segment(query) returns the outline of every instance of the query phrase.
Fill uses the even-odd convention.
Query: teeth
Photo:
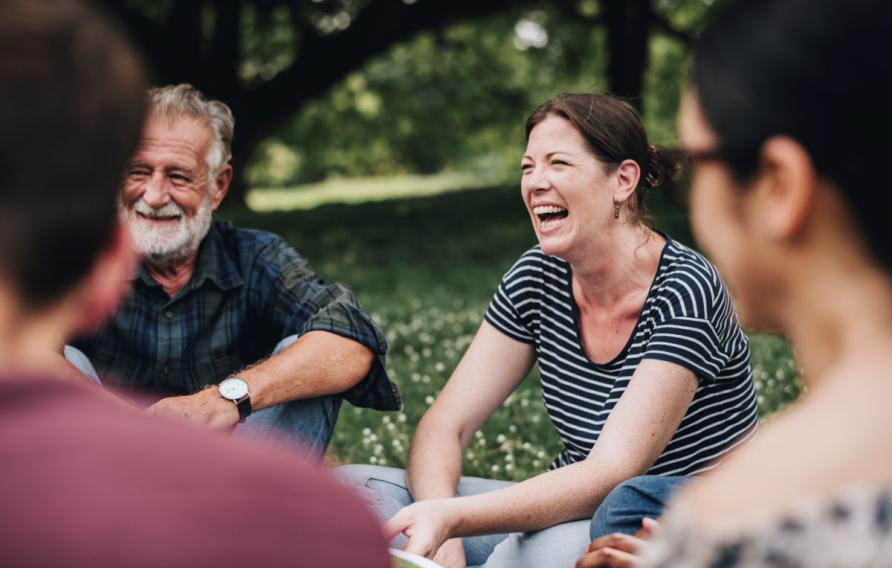
[[[538,215],[549,214],[553,214],[560,213],[566,211],[566,209],[561,207],[553,206],[536,206],[533,210],[534,214]]]

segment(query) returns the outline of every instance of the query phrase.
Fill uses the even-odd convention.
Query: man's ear
[[[776,136],[767,140],[762,146],[760,158],[761,163],[760,180],[754,190],[758,193],[754,205],[759,210],[751,212],[771,238],[783,240],[795,239],[806,226],[808,218],[814,207],[817,187],[817,175],[809,154],[798,141],[786,136]]]
[[[228,191],[233,177],[233,169],[230,164],[226,164],[217,175],[214,181],[214,186],[211,190],[211,202],[213,210],[216,210],[222,202]]]
[[[129,290],[131,280],[138,270],[139,260],[132,244],[129,232],[120,221],[116,221],[112,236],[106,247],[98,256],[80,288],[81,308],[75,332],[79,335],[90,334],[100,327],[117,309],[120,302]]]
[[[634,194],[639,182],[641,173],[640,167],[634,160],[626,159],[617,166],[614,172],[615,185],[613,199],[617,203],[624,203]]]

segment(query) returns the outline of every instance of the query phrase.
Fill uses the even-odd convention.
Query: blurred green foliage
[[[417,198],[355,205],[328,205],[305,211],[259,214],[245,211],[228,213],[238,224],[271,230],[288,238],[324,278],[348,283],[385,330],[391,343],[387,366],[405,396],[402,412],[382,413],[344,405],[332,444],[332,452],[342,463],[375,463],[402,467],[415,425],[446,381],[479,326],[485,308],[503,273],[535,240],[516,185]],[[478,433],[465,452],[465,474],[520,480],[544,470],[559,449],[559,442],[542,404],[536,368]],[[762,416],[775,411],[799,395],[796,367],[785,342],[775,337],[752,336],[753,363]],[[684,243],[692,243],[684,215],[657,195],[652,207],[657,226]]]
[[[450,171],[474,172],[489,178],[508,179],[516,172],[524,143],[522,127],[525,119],[537,105],[560,92],[605,90],[605,30],[592,22],[542,3],[540,7],[513,9],[485,18],[459,23],[435,32],[425,32],[399,45],[350,74],[325,96],[305,104],[297,117],[259,147],[248,173],[251,186],[276,186],[318,181],[330,176],[350,177]],[[654,32],[650,42],[650,64],[645,76],[644,110],[653,142],[668,143],[674,138],[674,118],[686,64],[686,50],[681,40]],[[690,28],[702,18],[707,4],[702,0],[655,1],[656,8],[681,27]],[[576,12],[597,18],[598,2],[581,1]]]

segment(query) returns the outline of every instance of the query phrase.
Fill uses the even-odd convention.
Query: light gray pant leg
[[[102,384],[93,365],[87,356],[81,350],[69,345],[65,345],[63,352],[65,359],[73,366],[90,380],[98,385]]]
[[[235,433],[256,438],[270,438],[299,445],[321,459],[325,452],[335,427],[342,399],[339,395],[328,395],[309,399],[297,400],[280,404],[252,413],[243,424],[236,428]],[[272,352],[273,356],[292,345],[300,336],[292,335],[280,341]]]
[[[354,488],[378,515],[382,522],[388,520],[402,508],[411,504],[413,499],[407,487],[405,470],[396,468],[358,464],[339,467],[334,473]],[[462,538],[469,567],[482,565],[493,551],[497,544],[509,535],[503,533]],[[461,477],[457,489],[457,496],[474,495],[503,488],[513,484],[509,482],[472,477]],[[403,548],[407,542],[403,535],[397,535],[389,544],[394,547]]]
[[[589,533],[590,521],[586,519],[564,523],[546,529],[529,533],[512,533],[497,545],[485,563],[484,568],[538,568],[543,567],[572,568],[577,560],[585,553],[590,542]]]

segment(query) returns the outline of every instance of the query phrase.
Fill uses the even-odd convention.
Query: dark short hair
[[[637,163],[641,173],[634,200],[629,206],[639,219],[646,218],[646,205],[645,198],[650,189],[658,187],[678,172],[678,161],[670,158],[657,146],[649,144],[646,132],[638,111],[626,101],[605,93],[576,93],[560,95],[541,104],[527,119],[525,127],[527,140],[534,127],[550,116],[558,116],[568,121],[583,137],[594,156],[607,165],[616,165],[629,158]]]
[[[818,173],[836,184],[850,208],[876,258],[892,269],[892,246],[888,226],[889,209],[881,205],[889,203],[890,179],[884,172],[890,156],[888,139],[892,134],[892,62],[888,43],[892,33],[892,4],[886,0],[746,0],[720,4],[713,21],[706,28],[695,51],[693,83],[705,118],[718,138],[720,154],[739,180],[744,180],[758,171],[761,143],[775,135],[787,135],[798,141],[808,152]]]
[[[135,149],[143,119],[144,85],[142,67],[137,56],[108,20],[80,0],[5,0],[0,3],[0,278],[15,287],[24,306],[35,309],[59,299],[86,275],[101,249],[109,243],[116,216],[116,202],[125,165]]]

